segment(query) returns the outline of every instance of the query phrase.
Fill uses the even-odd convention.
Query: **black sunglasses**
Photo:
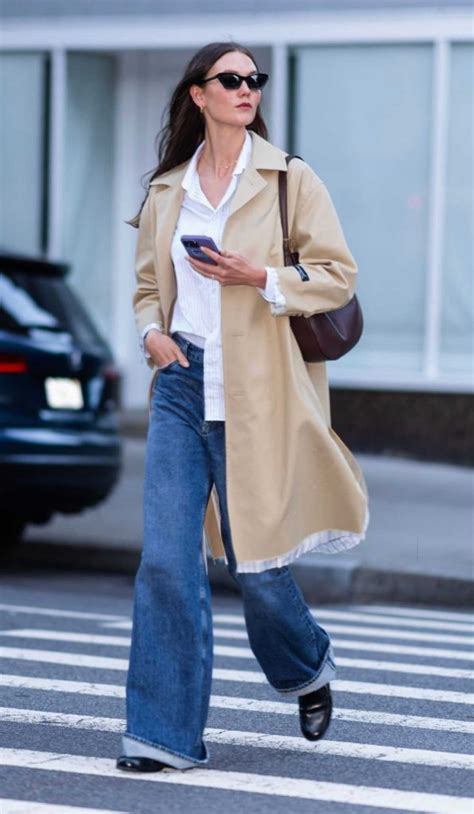
[[[200,81],[198,84],[204,84],[214,79],[218,79],[225,89],[239,89],[243,81],[246,81],[249,90],[259,90],[263,88],[269,78],[269,74],[257,72],[246,76],[243,76],[234,72],[221,72],[216,75]]]

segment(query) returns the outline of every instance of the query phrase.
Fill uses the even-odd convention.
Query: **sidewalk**
[[[468,468],[358,453],[356,457],[362,468],[367,481],[370,503],[370,522],[366,539],[348,553],[331,555],[311,554],[303,556],[291,566],[309,603],[385,601],[453,606],[474,606],[473,578],[474,574],[474,471]],[[124,469],[121,481],[110,498],[97,508],[72,516],[57,515],[47,526],[32,526],[27,529],[23,546],[19,550],[19,561],[52,562],[58,565],[109,570],[134,573],[139,561],[142,531],[142,499],[144,439],[127,437],[124,442]],[[216,588],[237,590],[224,564],[216,565],[209,559],[209,577]]]

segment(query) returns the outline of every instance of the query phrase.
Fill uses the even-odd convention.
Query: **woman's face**
[[[199,106],[204,108],[204,116],[208,116],[216,122],[226,124],[244,127],[248,125],[254,120],[261,97],[262,90],[254,91],[249,90],[246,82],[241,83],[240,88],[229,90],[225,89],[218,79],[216,79],[201,86],[193,85],[190,90],[194,102]],[[206,79],[224,71],[234,72],[244,76],[257,72],[257,68],[254,62],[246,54],[236,51],[227,53],[217,60],[205,76]]]

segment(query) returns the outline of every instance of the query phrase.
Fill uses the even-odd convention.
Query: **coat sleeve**
[[[161,308],[159,291],[154,259],[154,224],[152,195],[148,194],[141,212],[135,254],[135,267],[136,285],[132,299],[136,325],[140,338],[145,327],[151,323],[163,324],[163,316]]]
[[[325,184],[308,165],[304,163],[304,168],[295,197],[294,213],[290,227],[290,249],[299,252],[299,265],[275,267],[278,278],[278,284],[286,304],[270,304],[273,315],[300,316],[308,317],[314,314],[337,309],[348,303],[354,294],[357,274],[357,265],[347,245],[340,222],[330,195]],[[290,195],[291,181],[288,177],[288,207],[290,213],[292,201]]]

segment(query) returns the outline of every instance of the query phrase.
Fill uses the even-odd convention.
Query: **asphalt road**
[[[133,776],[115,769],[125,714],[124,692],[129,644],[133,578],[125,575],[65,573],[40,569],[0,574],[0,814],[54,814],[104,812],[176,814],[189,810],[201,814],[233,814],[244,808],[248,814],[373,814],[377,812],[435,812],[439,814],[472,814],[474,803],[472,775],[473,710],[471,705],[473,614],[419,607],[331,605],[311,609],[331,635],[338,669],[337,679],[333,682],[334,716],[325,738],[312,744],[300,735],[296,701],[283,702],[266,681],[249,647],[239,598],[213,593],[215,650],[212,697],[205,738],[212,759],[206,768]]]

